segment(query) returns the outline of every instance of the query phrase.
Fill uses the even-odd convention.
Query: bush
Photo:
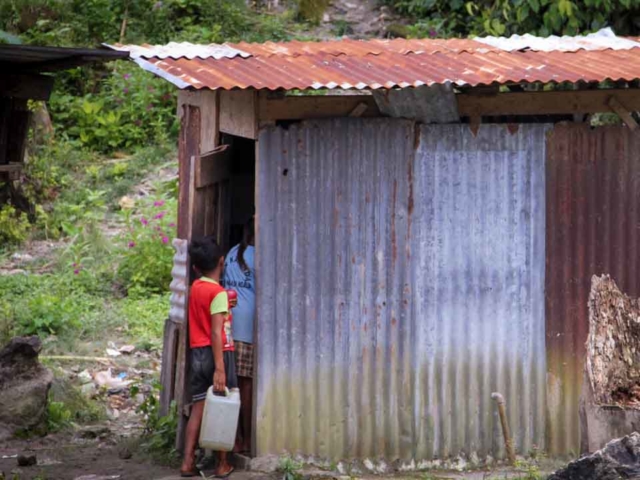
[[[26,215],[21,212],[19,212],[11,205],[6,204],[0,210],[0,245],[4,246],[9,245],[19,245],[27,239],[28,233],[30,228],[30,224]]]
[[[59,129],[63,130],[68,138],[77,140],[84,146],[99,152],[108,153],[121,149],[128,150],[145,144],[164,143],[177,137],[177,125],[175,113],[176,97],[172,85],[144,71],[133,63],[118,62],[113,65],[111,72],[103,81],[99,92],[78,96],[68,93],[54,93],[51,99],[52,116]]]
[[[123,214],[124,220],[127,226],[127,233],[120,238],[121,253],[122,257],[118,269],[118,280],[130,296],[135,297],[161,293],[168,290],[171,279],[171,273],[174,250],[171,244],[176,233],[175,213],[177,209],[177,201],[170,199],[158,198],[146,201],[136,212],[125,210]]]
[[[385,0],[401,13],[416,18],[419,27],[413,31],[416,36],[448,37],[453,36],[484,35],[505,36],[528,33],[541,36],[556,35],[575,35],[597,30],[610,25],[618,35],[633,35],[638,34],[637,11],[640,6],[640,0],[627,0],[618,2],[595,0],[586,0],[582,2],[571,0],[499,0],[490,2],[454,0]]]
[[[102,310],[102,301],[87,294],[78,288],[79,281],[67,275],[16,275],[12,276],[0,276],[0,289],[3,293],[3,301],[0,305],[0,315],[2,315],[2,322],[12,329],[12,333],[19,335],[39,335],[45,337],[51,334],[59,334],[79,330],[84,320]]]

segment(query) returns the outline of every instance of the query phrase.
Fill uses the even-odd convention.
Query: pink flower
[[[166,212],[164,211],[161,212],[157,214],[152,218],[156,219],[161,219],[165,216]]]
[[[144,217],[143,216],[140,220],[141,224],[145,226],[148,225],[148,220]]]
[[[136,242],[131,241],[128,243],[128,247],[130,248],[134,248],[136,244],[134,243]]]
[[[78,265],[75,261],[72,265],[74,268],[78,266]]]
[[[123,92],[124,94],[128,94],[129,90],[129,89],[125,87],[124,89],[123,87]]]
[[[79,269],[75,269],[73,273],[75,274],[73,275],[77,275],[81,272],[80,271]]]
[[[171,222],[168,226],[171,228],[175,227],[176,225],[176,224],[172,222],[172,224]]]
[[[433,38],[437,36],[437,33],[435,29],[431,29],[429,33],[429,35],[432,39]]]
[[[164,200],[159,200],[154,202],[154,207],[160,207],[164,206],[165,203]]]
[[[169,238],[165,236],[163,236],[162,239],[162,243],[165,244],[169,243]]]
[[[127,74],[129,73],[125,74],[124,73],[123,77],[126,81],[127,80],[131,77],[131,74]]]

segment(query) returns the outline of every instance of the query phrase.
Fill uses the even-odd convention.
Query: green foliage
[[[287,456],[280,459],[278,470],[282,473],[282,480],[301,480],[303,477],[301,471],[303,467],[302,463],[294,461],[291,457]]]
[[[638,34],[638,21],[637,12],[640,7],[640,0],[585,0],[580,2],[572,0],[497,0],[490,2],[481,1],[445,0],[386,0],[401,13],[414,17],[418,20],[411,32],[412,36],[453,37],[473,35],[486,35],[503,36],[528,33],[541,36],[556,35],[576,35],[596,30],[610,25],[618,35]]]
[[[324,13],[329,4],[329,0],[298,0],[298,15],[301,20],[309,22],[313,24],[318,24],[322,19]]]
[[[178,421],[177,408],[175,402],[171,403],[168,415],[164,416],[160,416],[159,409],[159,402],[158,398],[161,386],[157,382],[152,385],[152,390],[138,407],[136,411],[144,417],[143,447],[157,459],[165,461],[170,457],[175,457],[176,453],[175,446]],[[135,385],[130,388],[131,396],[137,395],[141,389]]]
[[[137,345],[140,349],[146,350],[153,346],[162,336],[164,325],[164,320],[167,316],[169,311],[169,294],[151,295],[147,297],[135,298],[127,298],[118,303],[118,307],[115,313],[122,319],[124,319],[123,331],[131,338],[136,339]]]
[[[170,139],[176,138],[177,130],[175,111],[175,96],[173,88],[170,84],[142,70],[134,64],[124,62],[114,63],[112,71],[103,81],[99,93],[89,93],[81,97],[63,91],[52,96],[51,109],[53,119],[68,138],[79,141],[82,145],[95,151],[107,153],[120,149],[129,150],[140,145],[165,143]]]
[[[72,413],[63,402],[53,401],[50,395],[47,408],[47,430],[50,432],[56,432],[68,427],[71,425]]]
[[[0,245],[14,245],[19,244],[25,241],[28,235],[30,229],[30,225],[27,216],[21,212],[19,212],[11,205],[7,204],[0,208]]]
[[[172,245],[172,241],[176,233],[175,215],[177,210],[177,201],[170,199],[156,198],[145,203],[137,211],[125,210],[122,216],[127,227],[126,234],[120,238],[122,256],[118,270],[118,279],[125,288],[130,296],[139,297],[144,295],[161,293],[168,290],[171,279],[171,271],[174,252]]]

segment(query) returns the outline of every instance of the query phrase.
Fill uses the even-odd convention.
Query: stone
[[[53,374],[38,362],[38,355],[41,349],[40,339],[36,336],[30,337],[14,337],[0,352],[0,439],[7,439],[19,431],[44,429],[46,425],[46,420],[48,393],[53,380]]]
[[[87,370],[84,370],[78,374],[77,377],[81,384],[82,385],[92,382],[93,379],[91,375]]]
[[[263,456],[254,458],[250,461],[249,470],[258,472],[267,473],[273,473],[277,471],[279,467],[280,463],[280,458],[276,455],[267,455]]]
[[[133,345],[125,345],[119,348],[119,352],[125,354],[131,354],[135,351],[136,347]]]
[[[640,434],[636,432],[622,438],[610,441],[604,448],[570,463],[569,465],[550,476],[548,480],[619,480],[625,478],[640,478]]]
[[[97,394],[97,387],[92,383],[87,383],[81,386],[81,392],[84,397],[89,399],[94,398]]]
[[[17,462],[18,466],[22,467],[26,467],[33,466],[37,465],[37,459],[36,455],[32,454],[20,454],[17,458]]]
[[[103,438],[107,437],[111,434],[111,430],[108,427],[99,425],[93,425],[80,428],[77,432],[78,438],[87,439],[92,439]]]

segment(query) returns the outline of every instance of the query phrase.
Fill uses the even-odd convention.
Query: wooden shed
[[[17,178],[22,167],[25,146],[29,125],[30,112],[27,105],[29,100],[44,101],[49,99],[54,83],[54,77],[46,74],[88,64],[127,58],[128,53],[99,49],[48,47],[20,45],[0,45],[0,180]]]
[[[537,447],[557,456],[578,450],[580,441],[578,412],[587,325],[587,300],[591,274],[610,273],[627,293],[639,295],[637,244],[640,218],[640,146],[634,112],[640,110],[640,43],[605,30],[585,37],[536,37],[306,42],[213,45],[113,46],[130,54],[135,63],[180,87],[178,113],[181,118],[179,220],[170,318],[165,326],[162,409],[175,399],[183,421],[189,413],[186,314],[189,278],[187,243],[194,236],[214,234],[225,248],[238,242],[239,228],[255,207],[257,235],[257,372],[254,392],[255,456],[289,452],[316,459],[363,460],[372,470],[385,471],[391,465],[413,468],[460,460],[475,463],[505,455],[491,392],[505,394],[517,452],[525,455]],[[616,113],[623,123],[605,126],[600,114]]]

